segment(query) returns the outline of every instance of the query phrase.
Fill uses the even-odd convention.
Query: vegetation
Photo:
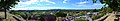
[[[81,19],[79,19],[77,20],[74,21],[87,21],[89,20]]]
[[[109,13],[113,11],[113,9],[109,8],[105,11],[108,12],[109,12]]]
[[[83,12],[80,12],[80,15],[85,15],[85,12],[81,11]]]
[[[50,12],[44,12],[46,13],[42,13],[45,14],[50,14]]]
[[[5,15],[5,20],[7,17],[6,18],[7,14],[6,16],[7,9],[8,10],[14,7],[17,3],[18,2],[20,1],[18,0],[1,0],[0,3],[0,9],[4,9]]]
[[[57,12],[55,15],[58,17],[66,17],[68,15],[65,13],[61,12]]]
[[[37,12],[31,12],[32,15],[37,14]]]
[[[95,16],[91,19],[95,20],[101,18],[99,17],[103,17],[99,15],[100,16]]]
[[[42,18],[41,17],[45,14],[35,14],[36,18],[35,19],[39,21],[41,21]]]
[[[94,9],[93,12],[98,12],[98,10],[96,9]]]
[[[99,0],[102,4],[105,4],[104,7],[107,5],[109,6],[107,7],[114,10],[112,11],[119,11],[120,9],[120,0]],[[97,0],[93,0],[93,3],[96,3],[97,1]]]
[[[15,12],[15,15],[20,15],[21,17],[25,17],[25,14],[17,12]]]
[[[94,20],[98,19],[103,16],[107,13],[109,13],[113,11],[120,11],[120,0],[99,0],[102,4],[105,4],[104,7],[99,10],[96,9],[90,12],[98,12],[98,11],[102,14],[94,16],[93,19]],[[1,0],[0,3],[0,9],[4,9],[5,11],[5,17],[6,19],[6,14],[7,10],[12,9],[10,8],[14,8],[14,7],[17,3],[18,2],[20,1],[18,0]],[[46,12],[43,14],[37,14],[37,12],[33,12],[30,14],[29,15],[27,18],[31,17],[33,15],[37,16],[38,18],[39,20],[41,16],[45,14],[50,14],[50,12]],[[66,17],[67,15],[67,13],[61,12],[57,12],[55,15],[58,17]],[[15,12],[11,11],[10,13],[17,15],[19,15],[24,18],[25,16],[26,18],[26,14],[24,14],[19,12]],[[80,19],[78,20],[75,21],[86,21],[88,20]],[[85,15],[85,12],[80,12],[80,15]],[[93,0],[93,3],[96,3],[97,1],[97,0]],[[108,7],[105,6],[108,5]],[[27,20],[28,20],[29,19],[27,19]]]
[[[95,20],[100,18],[104,16],[105,15],[107,14],[101,14],[99,15],[93,16],[92,19]]]

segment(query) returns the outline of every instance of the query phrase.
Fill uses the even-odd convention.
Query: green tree
[[[50,12],[44,12],[46,13],[42,13],[45,14],[50,14]]]
[[[81,14],[79,15],[85,15],[85,12],[83,11],[79,13]]]
[[[93,12],[98,12],[98,10],[94,9]]]
[[[37,14],[37,12],[31,12],[32,16],[33,15]]]
[[[4,9],[5,15],[5,20],[7,18],[6,15],[7,10],[8,10],[14,7],[17,3],[18,2],[20,1],[18,0],[0,0],[0,9]]]
[[[61,12],[57,12],[55,15],[58,17],[66,17],[68,15],[65,13]]]
[[[106,7],[102,8],[101,8],[99,12],[102,13],[109,13],[113,11],[113,9]]]
[[[14,14],[14,12],[16,11],[12,10],[8,13]]]
[[[107,8],[106,12],[108,13],[114,11],[110,8]]]
[[[99,0],[100,2],[103,4],[106,4],[104,6],[108,5],[108,9],[109,8],[113,9],[113,11],[119,11],[120,9],[120,0]],[[97,1],[98,1],[98,0],[97,0],[93,0],[93,4],[94,3]]]

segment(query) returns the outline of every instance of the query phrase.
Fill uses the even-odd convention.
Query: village
[[[120,0],[0,0],[0,21],[120,21]]]

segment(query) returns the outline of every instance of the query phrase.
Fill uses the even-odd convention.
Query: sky
[[[42,10],[55,9],[98,9],[103,8],[101,7],[105,4],[102,4],[98,1],[95,3],[92,2],[92,0],[87,0],[89,1],[83,0],[19,0],[21,1],[17,3],[19,4],[15,5],[15,8],[10,9],[13,10]]]

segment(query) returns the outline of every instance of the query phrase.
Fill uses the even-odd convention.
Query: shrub
[[[55,15],[58,17],[66,17],[68,15],[65,13],[61,12],[57,12]]]
[[[100,15],[95,16],[91,19],[95,20],[100,18],[106,14],[102,14]]]

